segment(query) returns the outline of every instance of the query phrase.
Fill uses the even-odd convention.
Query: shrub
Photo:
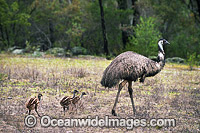
[[[151,17],[147,18],[145,18],[141,17],[140,20],[140,24],[139,24],[134,27],[133,26],[134,34],[135,35],[130,38],[130,44],[127,45],[126,50],[130,50],[146,56],[155,55],[156,55],[157,51],[157,41],[161,38],[159,30],[156,28],[155,19]]]
[[[190,54],[188,52],[187,61],[188,66],[189,64],[189,69],[192,70],[194,69],[192,68],[196,65],[198,65],[200,59],[200,55],[197,56],[196,53]]]
[[[34,57],[41,57],[45,54],[42,52],[38,51],[34,51],[32,55]]]
[[[62,48],[57,47],[50,49],[46,52],[49,54],[53,54],[55,56],[60,57],[65,56],[65,50]]]
[[[79,54],[86,55],[87,53],[87,49],[86,49],[82,47],[73,47],[72,50],[72,54],[75,55],[81,55]]]

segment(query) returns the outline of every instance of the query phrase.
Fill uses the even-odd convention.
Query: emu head
[[[43,96],[40,92],[38,95],[38,100],[40,101],[42,96]]]
[[[76,94],[76,93],[80,92],[78,90],[74,90],[73,93],[73,97],[71,98],[74,98]]]
[[[88,95],[84,92],[82,92],[81,97],[82,99],[83,95]]]
[[[82,92],[82,95],[88,95],[84,92]]]
[[[165,54],[164,51],[163,46],[166,44],[170,44],[167,40],[163,39],[160,39],[158,42],[158,47],[160,52],[164,55]]]
[[[74,90],[73,93],[75,93],[80,92],[78,90]]]

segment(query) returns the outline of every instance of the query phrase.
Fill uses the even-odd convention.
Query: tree
[[[16,0],[15,2],[10,1],[0,0],[0,39],[1,42],[0,45],[2,49],[5,49],[15,45],[18,46],[25,44],[26,38],[28,38],[28,34],[25,33],[30,25],[31,24],[27,21],[30,17],[30,15],[22,9],[21,9],[19,4]]]
[[[104,51],[106,55],[109,55],[108,44],[107,37],[106,33],[107,35],[106,31],[105,22],[104,16],[104,12],[102,4],[102,2],[103,1],[99,0],[99,5],[100,9],[101,19],[102,31],[104,42]]]
[[[128,0],[117,0],[118,3],[118,7],[121,20],[120,18],[121,23],[120,21],[122,36],[123,48],[125,48],[127,43],[128,43],[129,40],[128,39],[131,35],[132,31],[131,27],[133,23],[134,22],[136,22],[133,20],[137,17],[133,16],[136,14],[133,14],[133,10],[129,7],[133,7],[131,6],[135,4],[131,2],[133,1],[132,0],[129,2],[126,1]],[[130,16],[132,16],[128,18],[122,16],[128,16],[126,15]],[[133,17],[134,19],[132,19]],[[133,24],[135,25],[135,23]],[[131,15],[132,14],[134,15]]]

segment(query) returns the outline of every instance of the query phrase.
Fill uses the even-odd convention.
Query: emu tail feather
[[[105,87],[111,88],[117,85],[121,79],[119,77],[117,73],[112,73],[114,72],[110,71],[109,70],[110,67],[107,67],[103,74],[103,76],[101,80],[101,85]]]

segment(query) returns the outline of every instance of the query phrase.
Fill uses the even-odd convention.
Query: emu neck
[[[81,94],[80,98],[84,97],[83,96],[83,94]]]
[[[41,97],[39,95],[38,98],[39,102],[41,99]]]
[[[75,92],[74,91],[72,99],[73,98],[75,97]]]
[[[163,52],[159,51],[158,54],[157,60],[158,58],[157,62],[159,65],[161,70],[164,66],[165,64],[165,58]]]

